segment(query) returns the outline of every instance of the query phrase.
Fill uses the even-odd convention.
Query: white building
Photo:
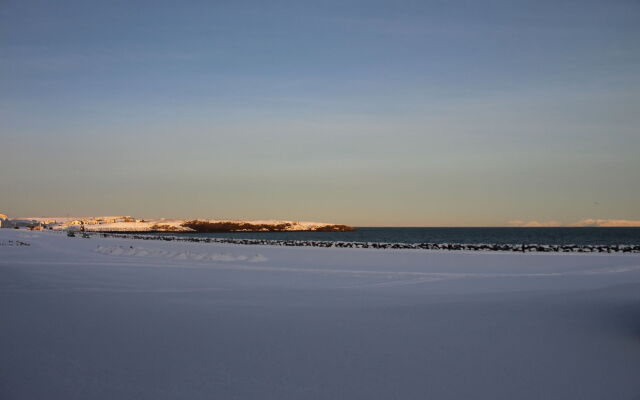
[[[0,214],[0,228],[8,228],[10,224],[9,223],[8,216],[3,214]]]

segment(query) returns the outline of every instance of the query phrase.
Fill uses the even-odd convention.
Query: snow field
[[[638,254],[578,254],[467,252],[277,247],[99,238],[70,238],[55,232],[27,233],[0,229],[0,243],[28,242],[29,246],[0,246],[0,398],[5,399],[414,399],[637,399],[640,391],[640,258]]]

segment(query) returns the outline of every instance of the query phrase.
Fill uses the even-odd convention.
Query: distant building
[[[28,228],[33,225],[38,224],[38,221],[32,220],[16,219],[12,219],[14,220],[6,220],[8,226],[4,226],[4,222],[2,227],[11,227]]]

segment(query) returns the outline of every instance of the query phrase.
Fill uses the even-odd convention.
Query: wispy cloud
[[[546,221],[542,222],[533,220],[531,221],[513,220],[508,222],[508,225],[514,227],[560,227],[564,226],[569,227],[640,227],[640,220],[609,219],[593,219],[589,218],[587,219],[583,219],[574,223],[564,224],[557,221]]]
[[[636,227],[640,227],[640,220],[606,219],[583,219],[575,223],[569,225],[569,226],[580,227]]]
[[[560,222],[556,221],[548,221],[544,222],[534,221],[529,221],[513,220],[508,222],[509,225],[515,227],[558,227],[563,225]]]
[[[169,51],[131,46],[116,50],[108,49],[94,49],[79,51],[62,51],[54,52],[34,46],[15,46],[4,48],[5,64],[18,68],[36,69],[55,72],[81,68],[95,67],[96,66],[133,65],[145,62],[152,63],[169,63],[174,62],[197,61],[202,59],[201,55],[194,52],[178,49]]]

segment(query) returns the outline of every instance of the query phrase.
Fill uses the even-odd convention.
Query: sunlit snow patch
[[[233,262],[237,261],[256,262],[263,262],[269,260],[259,253],[253,256],[241,255],[236,255],[220,253],[207,253],[205,252],[199,253],[187,251],[174,251],[159,249],[128,246],[97,246],[95,251],[102,254],[120,256],[150,257],[174,259],[175,260],[212,261]]]

